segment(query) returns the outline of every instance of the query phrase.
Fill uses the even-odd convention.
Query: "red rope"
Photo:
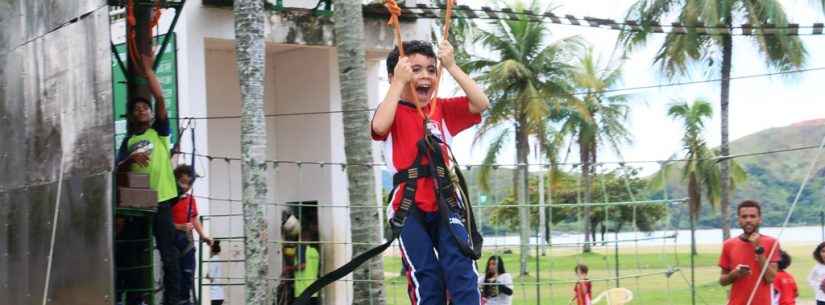
[[[401,15],[401,9],[398,5],[395,0],[385,0],[385,7],[389,10],[390,17],[388,21],[388,25],[394,28],[396,45],[399,51],[399,56],[404,58],[405,54],[403,47],[403,41],[401,35],[399,18]],[[433,94],[430,99],[430,109],[429,114],[424,114],[415,91],[414,84],[410,83],[409,86],[413,93],[412,96],[418,112],[421,117],[427,119],[434,115],[437,105],[436,98],[443,68],[439,62]],[[442,39],[447,39],[449,34],[449,26],[451,22],[452,13],[454,0],[447,0],[447,5],[445,13],[445,18]]]
[[[139,54],[137,47],[136,40],[136,31],[135,29],[137,22],[134,11],[135,10],[133,0],[127,0],[126,13],[127,11],[127,46],[129,55],[133,63],[138,66],[142,66]]]
[[[138,49],[137,47],[136,34],[137,21],[135,15],[135,7],[134,0],[127,0],[126,10],[127,14],[126,21],[127,19],[127,46],[129,55],[133,63],[139,67],[137,71],[142,71],[143,63]],[[156,0],[155,3],[149,25],[151,34],[152,29],[158,26],[162,14],[161,9],[161,0]]]
[[[452,18],[454,0],[446,0],[446,8],[445,12],[443,28],[442,37],[442,41],[447,41],[449,37],[449,30]],[[436,80],[433,93],[431,111],[430,115],[433,114],[432,110],[435,109],[436,97],[439,87],[441,79],[443,72],[443,67],[442,62],[439,62],[437,72]]]

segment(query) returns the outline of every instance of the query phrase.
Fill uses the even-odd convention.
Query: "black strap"
[[[349,274],[365,262],[370,259],[380,254],[390,246],[394,240],[399,237],[405,221],[408,214],[413,213],[416,209],[414,202],[418,176],[407,171],[405,171],[407,178],[403,192],[403,197],[398,208],[393,217],[389,220],[391,231],[390,236],[385,243],[362,253],[354,258],[346,264],[316,280],[299,295],[292,304],[295,305],[305,305],[309,303],[311,297],[327,285]],[[403,190],[394,189],[390,193],[387,200],[391,201],[395,192]],[[421,156],[419,154],[413,164],[419,164]],[[396,189],[400,183],[394,183]]]
[[[399,234],[393,229],[393,237],[383,244],[379,246],[362,253],[354,258],[349,262],[341,267],[323,276],[314,282],[301,293],[294,301],[293,305],[305,305],[309,303],[311,297],[316,293],[329,284],[345,276],[368,260],[380,254],[389,247]]]
[[[406,170],[400,171],[393,175],[393,185],[398,185],[403,182],[407,182],[422,177],[430,177],[431,173],[430,168],[425,166],[413,165],[412,167]]]
[[[457,200],[458,195],[453,187],[453,183],[442,156],[438,138],[428,134],[427,136],[418,143],[419,151],[424,151],[430,160],[429,165],[431,172],[435,173],[436,187],[436,194],[440,217],[445,227],[449,228],[450,233],[462,253],[475,261],[481,257],[481,250],[483,239],[476,228],[471,205],[465,189],[462,189],[463,209],[459,208]],[[466,242],[460,238],[452,228],[449,217],[449,211],[452,209],[467,211],[467,216],[460,215],[467,231],[468,235],[468,241]],[[466,185],[461,185],[462,188],[466,188]],[[461,172],[459,171],[456,166],[456,171]]]

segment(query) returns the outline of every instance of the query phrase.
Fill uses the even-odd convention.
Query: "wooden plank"
[[[798,35],[799,33],[799,24],[790,23],[792,24],[788,24],[788,35]]]
[[[823,28],[825,28],[825,24],[821,23],[814,23],[813,26],[812,34],[816,35],[820,35],[823,34]]]
[[[714,27],[714,31],[716,34],[729,35],[731,34],[731,31],[729,27],[723,24],[718,24]]]
[[[550,19],[552,23],[560,24],[561,23],[561,19],[557,16],[551,12],[545,12],[544,17]]]
[[[682,34],[686,34],[686,29],[681,23],[677,22],[672,22],[674,23],[671,23],[673,33]]]
[[[478,18],[478,16],[473,9],[466,5],[459,5],[457,8],[456,12],[461,11],[462,14],[468,18],[473,19]]]
[[[491,7],[483,6],[482,9],[488,17],[488,18],[493,19],[498,19],[498,17],[497,13],[490,8]]]
[[[522,15],[527,17],[528,19],[529,20],[533,22],[541,22],[541,20],[540,16],[531,10],[524,10],[522,13]]]
[[[761,26],[761,31],[763,35],[772,35],[777,33],[777,30],[775,24],[766,23]]]
[[[655,33],[662,33],[664,32],[662,27],[660,23],[656,21],[652,21],[650,24],[651,27]]]
[[[503,12],[507,15],[509,19],[514,20],[518,20],[520,19],[518,15],[510,8],[503,8],[502,11]]]
[[[753,27],[751,24],[747,23],[745,24],[743,24],[741,28],[742,28],[742,34],[748,36],[752,35],[753,33]]]
[[[641,30],[641,27],[640,27],[638,22],[634,20],[626,20],[625,23],[626,26],[630,27],[630,29],[634,31],[638,31]]]
[[[578,26],[579,25],[581,25],[577,17],[569,14],[565,15],[565,17],[568,21],[570,24]]]
[[[438,18],[438,15],[434,12],[434,8],[430,7],[425,4],[420,3],[416,5],[416,8],[420,9],[422,11],[422,15],[427,18]]]

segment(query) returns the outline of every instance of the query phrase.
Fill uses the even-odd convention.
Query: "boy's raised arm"
[[[162,89],[158,79],[152,68],[153,66],[154,60],[152,55],[142,55],[142,61],[144,65],[144,73],[148,81],[148,85],[149,89],[155,100],[155,111],[157,119],[162,120],[168,120],[168,115],[165,106],[165,101],[163,95]]]
[[[439,45],[438,56],[443,66],[457,82],[467,96],[470,102],[469,108],[470,112],[477,114],[483,112],[489,105],[489,100],[487,96],[474,80],[467,75],[455,62],[453,51],[453,48],[447,40],[443,40]]]
[[[372,121],[372,131],[377,135],[381,136],[386,135],[389,131],[394,119],[396,110],[403,91],[407,89],[407,85],[414,76],[407,57],[401,57],[396,65],[394,72],[390,77],[391,81],[390,87],[383,101],[378,106]]]

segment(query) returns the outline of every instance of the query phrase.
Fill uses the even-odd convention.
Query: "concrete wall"
[[[85,304],[113,304],[113,283],[111,241],[111,181],[113,142],[108,8],[103,0],[68,1],[56,0],[13,0],[0,2],[0,127],[0,186],[0,304],[42,304],[48,275],[48,304],[77,304],[80,299]],[[54,252],[49,270],[49,253],[53,248]],[[52,232],[56,232],[54,247],[51,247]]]

